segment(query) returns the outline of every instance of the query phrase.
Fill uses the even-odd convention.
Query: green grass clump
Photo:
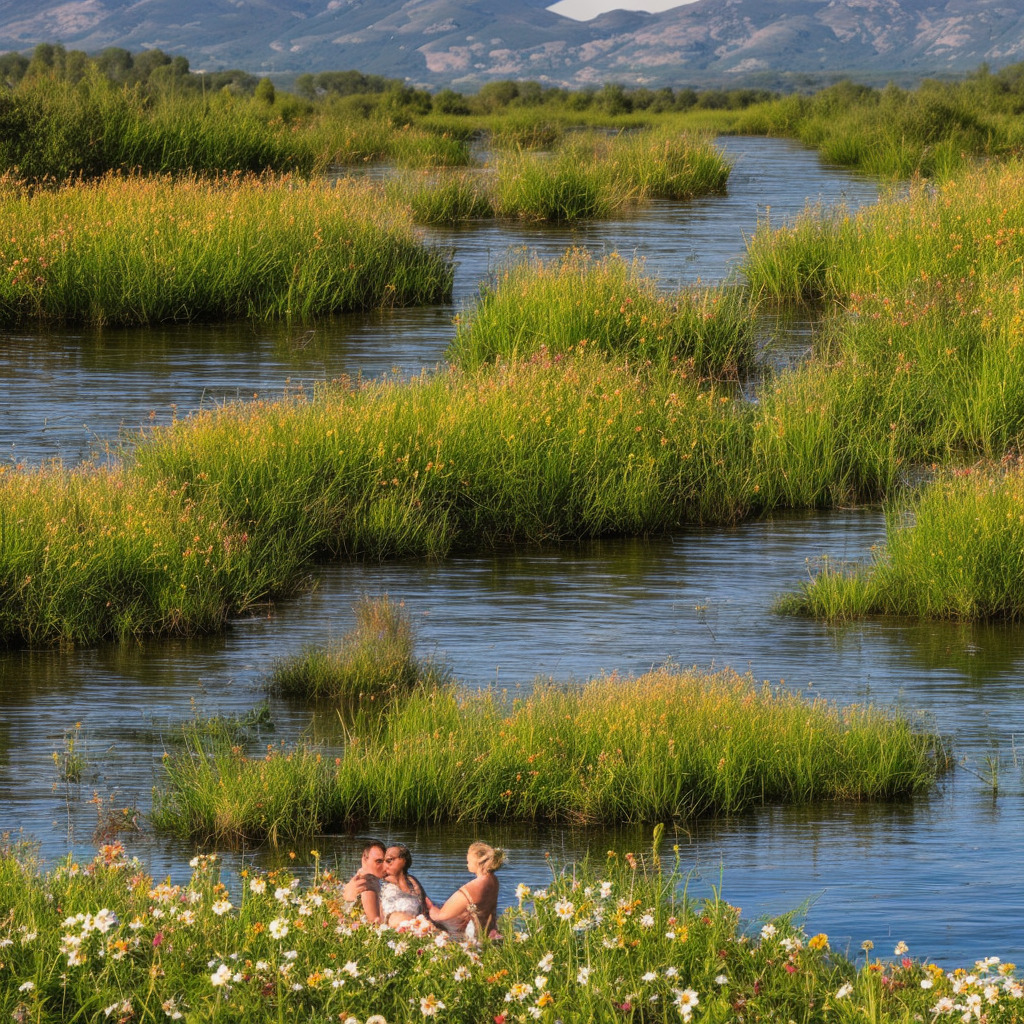
[[[325,646],[310,646],[298,655],[278,662],[271,672],[269,682],[273,689],[287,696],[315,699],[354,701],[364,696],[393,698],[405,694],[419,684],[440,682],[444,675],[435,666],[416,657],[412,625],[403,607],[384,597],[361,599],[354,607],[356,626],[338,642]]]
[[[729,163],[707,138],[667,131],[641,131],[616,135],[583,133],[566,136],[551,154],[525,151],[501,152],[495,161],[494,205],[498,215],[536,221],[568,222],[604,218],[654,198],[683,199],[724,190],[731,169]]]
[[[5,959],[9,972],[0,992],[0,1011],[6,1019],[52,1022],[132,1017],[140,1020],[187,1019],[201,1024],[226,1019],[252,1024],[270,1019],[351,1019],[400,1024],[430,1017],[472,1022],[513,1017],[611,1024],[627,1020],[725,1023],[735,1019],[738,1004],[751,1021],[869,1020],[883,1024],[936,1017],[933,1007],[944,1001],[966,1007],[980,999],[991,1024],[1018,1022],[1021,987],[1012,965],[986,960],[953,972],[912,959],[854,961],[831,947],[826,934],[807,935],[791,914],[750,923],[717,892],[702,901],[689,894],[678,864],[660,860],[656,828],[653,851],[610,853],[601,863],[555,866],[545,887],[517,886],[518,902],[503,913],[498,926],[507,941],[466,945],[412,932],[402,936],[370,926],[339,904],[337,876],[320,869],[319,854],[310,850],[315,874],[305,885],[288,869],[246,873],[239,881],[222,882],[215,855],[198,855],[187,883],[158,882],[118,844],[107,844],[90,864],[68,861],[44,874],[27,853],[9,848],[0,849],[0,900],[7,910]],[[514,864],[498,873],[503,888],[515,882]],[[281,890],[290,892],[288,906],[274,896]]]
[[[295,586],[315,559],[341,556],[350,558],[443,557],[449,552],[669,531],[685,523],[726,523],[777,508],[819,507],[882,496],[902,472],[902,454],[873,401],[873,392],[807,375],[792,390],[784,377],[756,403],[744,401],[735,385],[698,380],[684,363],[641,365],[586,346],[563,355],[546,352],[467,371],[457,367],[407,382],[388,380],[326,387],[308,395],[211,408],[147,436],[119,469],[0,471],[0,635],[6,643],[93,642],[101,637],[205,631]]]
[[[1024,309],[1019,271],[1024,255],[1024,165],[1017,162],[977,169],[935,187],[918,187],[855,215],[810,213],[793,224],[773,231],[764,226],[752,240],[745,271],[756,293],[781,299],[824,298],[832,304],[831,322],[812,366],[779,383],[785,392],[807,374],[818,376],[822,395],[841,389],[864,395],[871,421],[839,418],[835,425],[853,440],[863,430],[881,447],[887,432],[904,465],[996,458],[1019,444],[1024,430],[1024,384],[1019,373]]]
[[[608,218],[612,213],[629,205],[636,199],[636,193],[627,187],[622,187],[607,161],[582,160],[578,147],[560,150],[552,155],[521,152],[503,155],[497,163],[494,187],[494,204],[497,216],[532,221],[563,223]]]
[[[671,296],[659,292],[656,281],[643,276],[638,263],[628,264],[616,255],[596,260],[586,251],[572,250],[556,263],[534,261],[515,264],[500,275],[494,285],[484,289],[478,302],[460,320],[447,357],[467,369],[495,359],[508,361],[530,356],[543,349],[558,355],[586,345],[639,360],[679,361],[698,376],[734,376],[751,368],[755,359],[754,313],[737,291],[728,289],[690,289]]]
[[[1021,142],[1017,88],[1003,88],[996,78],[985,71],[962,82],[927,81],[912,92],[890,85],[881,91],[847,81],[822,89],[813,95],[787,95],[734,112],[723,112],[717,119],[719,129],[733,133],[788,136],[818,150],[823,160],[884,177],[905,179],[912,176],[941,177],[958,172],[983,158],[1013,153]]]
[[[450,294],[453,270],[448,256],[424,245],[401,210],[386,208],[372,185],[350,181],[310,184],[283,178],[230,177],[217,180],[126,177],[115,175],[50,191],[27,191],[8,181],[0,189],[0,221],[5,227],[0,249],[0,323],[12,324],[31,319],[100,324],[145,324],[173,320],[212,320],[236,317],[311,317],[349,310],[440,301]]]
[[[639,191],[642,196],[680,201],[725,190],[732,167],[706,135],[694,135],[666,129],[657,130],[626,133],[616,138],[610,149],[609,158],[613,163],[617,177]]]
[[[1017,621],[1024,617],[1024,564],[1019,553],[1024,550],[1024,469],[1017,460],[1007,460],[1003,465],[952,471],[922,488],[907,507],[895,506],[888,515],[887,543],[870,564],[837,570],[826,565],[817,577],[780,602],[779,611],[838,620],[877,613],[970,621],[993,619]]]
[[[412,178],[407,177],[390,181],[386,188],[387,194],[395,201],[408,204],[417,223],[426,224],[453,224],[492,218],[496,214],[485,184],[477,173],[468,172],[463,174],[453,173]]]
[[[739,813],[758,803],[888,799],[925,791],[945,762],[937,737],[915,730],[905,718],[871,707],[842,707],[754,683],[750,676],[663,669],[632,680],[611,676],[579,686],[538,685],[529,695],[512,700],[505,693],[460,691],[452,687],[413,691],[392,705],[333,764],[305,745],[251,760],[237,751],[191,751],[165,759],[163,790],[154,819],[160,829],[219,842],[302,835],[375,820],[401,824],[496,820],[622,823],[693,819]]]

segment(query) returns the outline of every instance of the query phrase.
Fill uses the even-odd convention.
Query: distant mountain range
[[[1024,59],[1024,4],[1019,0],[703,0],[659,14],[615,11],[581,23],[547,11],[548,0],[31,0],[0,0],[0,51],[27,50],[41,41],[94,52],[112,45],[134,50],[156,47],[188,57],[194,69],[240,68],[259,73],[354,69],[408,80],[415,85],[470,90],[491,79],[516,78],[577,87],[613,81],[629,85],[695,85],[747,80],[752,75],[784,72],[936,75],[970,70],[984,61],[995,67]]]

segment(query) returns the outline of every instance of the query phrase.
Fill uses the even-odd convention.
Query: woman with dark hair
[[[394,844],[386,848],[383,855],[383,876],[380,880],[378,892],[379,906],[379,917],[373,918],[367,913],[367,919],[379,921],[391,927],[426,915],[430,902],[418,880],[407,872],[412,864],[412,856],[408,847],[402,844]],[[374,887],[375,880],[358,873],[346,885],[343,891],[343,898],[353,902],[362,898],[366,890]]]
[[[385,877],[381,884],[380,899],[382,918],[388,926],[393,927],[426,914],[429,903],[422,886],[416,878],[407,872],[412,865],[412,856],[408,847],[403,844],[389,846],[385,854]]]

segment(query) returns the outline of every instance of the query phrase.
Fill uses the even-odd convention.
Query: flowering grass
[[[786,393],[759,404],[744,402],[736,387],[693,378],[685,365],[638,366],[580,345],[568,355],[547,353],[470,371],[455,368],[408,382],[389,380],[320,389],[315,394],[215,407],[148,435],[117,470],[48,468],[0,471],[0,634],[6,643],[91,642],[103,637],[210,630],[265,599],[289,592],[318,557],[441,557],[453,551],[668,531],[686,522],[727,522],[776,508],[806,507],[877,496],[899,471],[893,454],[865,433],[853,445],[826,402],[797,394],[791,419],[802,423],[803,435],[784,417]]]
[[[863,396],[869,421],[839,420],[841,429],[853,438],[860,432],[881,443],[887,432],[904,465],[996,459],[1019,445],[1024,425],[1024,389],[1019,372],[1024,316],[1020,271],[1024,255],[1024,163],[1013,161],[970,171],[935,187],[915,186],[906,197],[893,197],[854,216],[811,212],[793,225],[774,230],[763,227],[751,242],[745,272],[756,293],[782,299],[822,296],[832,304],[829,328],[812,364],[780,383],[784,391],[797,385],[802,376],[815,375],[819,394],[855,390]]]
[[[229,177],[216,180],[110,176],[53,190],[30,190],[6,178],[0,184],[0,267],[0,322],[10,324],[32,319],[108,324],[143,324],[174,320],[210,320],[237,317],[310,317],[348,310],[439,301],[450,295],[453,271],[448,256],[421,243],[401,209],[384,207],[372,185],[349,181],[311,184],[280,177]]]
[[[579,686],[538,685],[524,696],[443,688],[414,690],[376,716],[358,718],[345,753],[336,759],[306,745],[272,750],[254,759],[237,747],[212,749],[197,743],[164,759],[164,785],[153,817],[158,827],[207,842],[231,843],[300,837],[373,822],[430,824],[449,821],[569,821],[578,823],[682,821],[739,813],[756,804],[899,798],[924,791],[947,764],[939,738],[914,728],[906,718],[874,707],[835,705],[755,683],[749,676],[667,668],[636,678],[603,677]]]
[[[349,915],[339,900],[339,879],[318,867],[306,886],[288,870],[244,873],[234,890],[220,882],[216,854],[196,856],[188,883],[156,882],[115,843],[104,847],[92,863],[67,862],[44,874],[25,854],[5,847],[0,855],[0,903],[6,910],[0,934],[0,1014],[19,1022],[170,1020],[198,1021],[337,1020],[367,1024],[394,1024],[427,1020],[521,1024],[534,1020],[663,1022],[816,1020],[893,1022],[974,1019],[1009,1024],[1021,1021],[1023,990],[1014,966],[991,956],[966,967],[947,968],[911,958],[905,943],[896,942],[891,957],[872,959],[870,941],[856,958],[832,949],[827,934],[808,936],[791,915],[751,924],[718,893],[702,901],[688,895],[678,867],[663,867],[656,850],[645,856],[609,854],[601,869],[589,864],[554,870],[550,885],[542,888],[516,887],[517,901],[500,919],[504,941],[473,945],[413,929],[400,933]]]
[[[616,255],[597,260],[585,250],[569,250],[561,260],[544,264],[537,260],[515,264],[501,273],[468,313],[461,317],[447,357],[467,369],[495,359],[507,361],[527,357],[543,349],[553,353],[567,353],[582,345],[622,354],[638,360],[678,361],[699,376],[733,376],[752,367],[755,357],[754,312],[737,291],[726,289],[687,289],[675,295],[664,295],[636,262],[629,264]]]
[[[354,607],[356,626],[336,643],[308,647],[299,654],[275,663],[268,682],[273,689],[287,696],[348,702],[357,701],[363,698],[391,698],[404,694],[418,684],[429,685],[442,681],[444,674],[440,668],[415,656],[412,625],[401,604],[393,602],[386,596],[375,598],[362,598]]]
[[[628,207],[659,197],[679,200],[724,190],[731,168],[724,156],[705,138],[670,132],[640,132],[613,136],[605,134],[579,134],[566,137],[551,155],[522,151],[501,153],[495,161],[494,207],[498,216],[540,221],[566,222],[605,218]]]
[[[894,614],[925,618],[946,618],[967,620],[1024,618],[1024,569],[1016,553],[1024,549],[1024,468],[1018,460],[1009,458],[1002,464],[947,472],[921,489],[907,507],[895,506],[889,512],[886,547],[877,552],[872,564],[840,570],[827,567],[798,593],[783,599],[779,610],[828,618],[845,618],[869,614]]]

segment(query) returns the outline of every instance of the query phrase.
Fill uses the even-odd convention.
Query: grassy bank
[[[1018,553],[1024,549],[1024,470],[1018,460],[1006,460],[1003,465],[978,467],[948,473],[921,489],[908,506],[893,507],[888,517],[886,545],[869,565],[824,570],[796,594],[783,599],[779,610],[831,619],[880,614],[969,620],[1024,618],[1024,568]]]
[[[474,947],[375,928],[345,915],[338,899],[338,880],[324,871],[305,886],[287,870],[246,875],[238,891],[220,884],[215,856],[199,856],[187,885],[158,884],[117,846],[108,846],[88,865],[67,863],[43,875],[27,858],[5,848],[0,856],[0,899],[7,910],[0,1013],[17,1021],[215,1020],[326,1019],[395,1024],[432,1018],[465,1022],[555,1019],[571,1022],[698,1020],[720,1024],[743,1017],[754,1022],[870,1019],[880,1024],[958,1015],[980,1005],[991,1024],[1019,1022],[1022,990],[1013,966],[994,959],[950,970],[907,957],[904,943],[894,943],[894,958],[871,959],[870,950],[856,960],[832,949],[827,934],[807,935],[791,915],[751,925],[721,895],[699,901],[681,892],[683,879],[652,856],[609,855],[604,867],[576,866],[557,872],[544,890],[519,886],[519,905],[506,911],[499,924],[509,940]]]
[[[460,321],[447,358],[464,367],[475,367],[486,361],[522,359],[543,350],[556,354],[568,353],[582,345],[629,356],[637,361],[681,362],[693,375],[734,376],[751,368],[755,360],[754,311],[737,291],[718,289],[689,289],[671,296],[658,289],[656,280],[644,276],[638,263],[628,264],[616,255],[597,260],[585,251],[575,250],[553,263],[536,261],[516,264],[498,275],[495,283],[483,289],[479,301]]]
[[[720,130],[734,133],[791,137],[817,150],[825,161],[885,177],[903,179],[913,176],[943,177],[956,173],[984,158],[1005,156],[1018,151],[1022,138],[1019,117],[1021,98],[1020,65],[992,74],[984,69],[959,82],[924,81],[917,89],[905,90],[891,84],[880,90],[846,80],[808,95],[795,93],[748,106],[743,110],[717,112],[711,122]],[[706,125],[707,114],[695,113],[685,117]]]
[[[10,180],[0,181],[0,216],[5,236],[0,244],[0,323],[11,324],[31,319],[98,324],[143,324],[174,320],[211,320],[238,317],[309,317],[348,310],[439,301],[451,294],[452,267],[446,256],[421,244],[402,210],[383,207],[373,187],[347,180],[333,185],[304,183],[284,178],[229,177],[215,180],[110,176],[53,191],[28,189]]]
[[[735,814],[756,804],[897,798],[924,791],[946,764],[937,737],[915,730],[906,719],[872,707],[842,707],[756,684],[749,676],[663,669],[632,680],[612,676],[569,687],[540,685],[523,697],[442,688],[414,690],[383,713],[358,718],[347,750],[337,760],[303,745],[251,759],[237,748],[212,749],[196,741],[187,751],[164,758],[164,786],[153,818],[159,828],[206,841],[235,843],[299,837],[377,821],[399,824],[475,821],[653,822]]]
[[[819,374],[823,365],[837,382],[855,377],[873,392],[877,424],[887,424],[906,461],[922,463],[998,458],[1018,444],[1024,425],[1024,391],[1019,372],[1024,311],[1019,273],[1024,255],[1024,165],[1017,161],[974,170],[933,188],[915,187],[906,198],[893,198],[853,216],[810,214],[788,228],[760,230],[752,241],[745,271],[755,292],[780,299],[825,298],[833,303],[834,315],[816,365],[802,372]]]
[[[383,162],[406,167],[466,166],[471,162],[467,137],[416,127],[405,117],[390,117],[386,111],[348,111],[283,95],[271,102],[222,90],[206,96],[196,91],[155,91],[111,82],[97,74],[75,83],[51,77],[27,77],[0,100],[0,115],[5,129],[0,140],[0,167],[32,181],[63,181],[72,176],[98,177],[115,170],[153,174],[249,172],[277,171],[310,175],[334,166]]]

